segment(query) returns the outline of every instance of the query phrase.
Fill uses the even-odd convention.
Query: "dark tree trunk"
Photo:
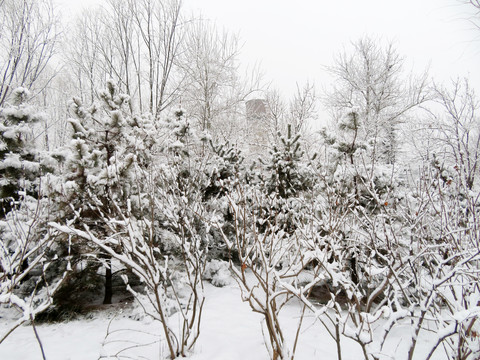
[[[112,302],[113,289],[112,288],[112,274],[111,261],[111,257],[109,256],[106,261],[107,265],[106,267],[105,278],[105,295],[104,299],[103,304],[111,304]]]
[[[352,282],[356,285],[360,284],[359,283],[359,279],[357,271],[357,261],[356,256],[357,255],[353,254],[350,260],[351,262],[351,276]]]

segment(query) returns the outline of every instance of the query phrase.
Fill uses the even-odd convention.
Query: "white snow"
[[[159,340],[161,332],[160,324],[146,316],[138,316],[139,306],[117,305],[105,306],[81,319],[68,322],[36,325],[48,360],[117,359],[113,356],[129,346],[133,347],[119,354],[134,359],[160,359],[167,354],[165,344]],[[202,318],[201,334],[193,353],[187,359],[194,360],[263,360],[268,358],[261,329],[262,315],[252,312],[247,303],[242,303],[237,285],[233,283],[220,289],[206,282],[205,287],[206,301]],[[310,313],[304,320],[295,356],[296,360],[323,359],[337,359],[335,344],[320,323],[315,321]],[[0,359],[19,360],[40,359],[42,355],[31,326],[24,325],[13,332],[0,346]],[[286,305],[281,315],[281,320],[284,327],[287,343],[291,345],[294,337],[301,309],[300,304],[294,301]],[[402,345],[403,336],[410,334],[407,326],[402,331],[400,327],[389,339],[389,345],[385,352],[398,355],[403,354],[395,358],[405,358],[406,350]],[[342,337],[343,360],[357,360],[362,357],[361,349],[351,340]],[[13,320],[7,316],[6,309],[0,309],[0,334]],[[417,359],[426,354],[429,343],[425,337],[419,344]],[[439,353],[432,359],[444,359],[443,354]]]

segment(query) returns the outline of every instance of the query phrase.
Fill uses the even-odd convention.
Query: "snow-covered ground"
[[[122,355],[129,359],[162,359],[161,355],[166,353],[164,343],[158,341],[160,332],[160,324],[144,317],[138,307],[113,305],[101,310],[94,312],[82,319],[63,323],[45,324],[37,325],[37,330],[42,341],[47,360],[78,360],[106,358],[114,359],[115,354]],[[202,322],[202,330],[194,352],[188,359],[195,360],[261,360],[268,359],[261,328],[261,315],[252,312],[248,304],[241,301],[239,291],[235,283],[219,289],[206,283],[206,300]],[[295,359],[320,359],[324,360],[337,359],[335,344],[320,323],[314,321],[312,317],[308,317],[303,324]],[[40,349],[31,326],[21,326],[0,345],[0,360],[14,360],[41,359]],[[293,301],[283,310],[282,323],[285,328],[285,335],[290,342],[294,338],[301,306]],[[391,341],[392,359],[405,358],[406,351],[402,336],[410,333],[409,327],[398,328]],[[349,339],[342,339],[343,360],[357,360],[362,358],[361,349]],[[419,352],[415,358],[423,359],[428,339],[421,339]],[[9,321],[2,317],[0,324],[1,334],[7,328]],[[443,355],[439,353],[432,359],[443,359]],[[119,353],[122,349],[131,348]]]

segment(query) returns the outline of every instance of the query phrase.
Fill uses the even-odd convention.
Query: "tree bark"
[[[111,262],[111,258],[109,255],[106,261],[107,262],[105,276],[105,294],[103,302],[103,304],[112,304],[112,297],[113,293],[112,284],[112,273]]]

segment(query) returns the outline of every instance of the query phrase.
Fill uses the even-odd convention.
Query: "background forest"
[[[467,78],[459,78],[445,84],[438,83],[425,71],[419,74],[406,71],[405,60],[391,42],[366,36],[353,41],[326,69],[335,80],[334,85],[320,94],[313,83],[299,84],[291,99],[285,99],[263,79],[257,67],[246,71],[239,64],[240,38],[205,20],[185,15],[180,0],[107,0],[103,6],[82,12],[66,29],[50,0],[0,0],[0,303],[3,311],[15,309],[18,315],[0,337],[0,345],[19,325],[47,321],[65,321],[86,311],[92,304],[117,302],[133,297],[162,329],[167,358],[188,357],[200,335],[205,281],[221,287],[233,276],[251,310],[261,314],[265,345],[271,359],[293,359],[304,316],[312,316],[321,323],[334,341],[338,359],[342,359],[342,344],[347,338],[358,344],[363,359],[387,359],[393,351],[387,340],[397,327],[409,324],[411,331],[402,338],[408,344],[405,359],[415,359],[418,339],[426,334],[432,342],[424,358],[473,359],[480,358],[479,217],[480,135],[479,101]],[[287,302],[302,304],[294,342],[286,341],[280,315]],[[319,109],[319,102],[328,109],[328,120]],[[320,131],[309,130],[319,122],[324,125]],[[480,12],[480,3],[471,0],[471,6]]]

